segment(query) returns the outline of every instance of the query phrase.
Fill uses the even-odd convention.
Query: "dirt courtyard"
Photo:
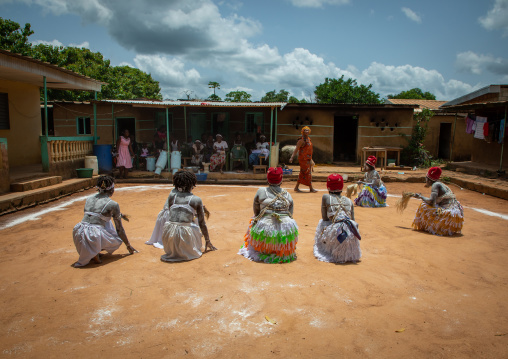
[[[399,216],[394,206],[397,196],[388,197],[389,207],[380,209],[354,208],[360,228],[363,257],[359,264],[338,265],[317,261],[313,255],[313,240],[325,184],[317,182],[318,194],[291,192],[295,203],[294,215],[300,230],[296,261],[288,264],[271,265],[252,262],[237,254],[252,213],[252,201],[257,188],[253,186],[198,186],[193,193],[201,197],[212,214],[208,222],[212,242],[219,250],[194,261],[170,264],[159,261],[162,250],[143,244],[150,237],[156,218],[172,188],[168,185],[118,185],[113,198],[132,219],[124,225],[131,243],[140,252],[130,257],[124,245],[112,256],[105,256],[102,264],[77,269],[70,266],[78,258],[72,239],[72,228],[82,219],[84,199],[92,190],[14,214],[0,217],[0,356],[5,357],[60,358],[113,357],[143,358],[211,357],[216,358],[300,357],[425,358],[499,358],[508,356],[508,206],[506,201],[451,186],[465,210],[465,223],[462,236],[444,238],[411,230],[411,223],[419,201],[411,200],[405,212]],[[399,195],[406,189],[429,196],[430,190],[421,184],[387,183],[388,194]],[[285,182],[282,187],[290,189],[295,183]]]

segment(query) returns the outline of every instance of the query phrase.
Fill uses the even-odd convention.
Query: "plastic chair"
[[[229,165],[228,167],[231,172],[233,170],[233,166],[235,162],[243,162],[244,170],[245,171],[247,171],[248,167],[248,153],[245,147],[241,145],[234,145],[227,154],[227,160],[229,161]]]

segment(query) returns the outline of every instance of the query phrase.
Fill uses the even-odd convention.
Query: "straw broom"
[[[208,220],[210,216],[210,212],[207,210],[206,206],[203,205],[203,209],[206,219]]]
[[[358,192],[358,184],[353,184],[348,186],[346,191],[346,195],[350,200],[352,196],[357,194]]]
[[[397,200],[395,205],[398,212],[401,213],[406,209],[410,199],[414,196],[415,193],[406,191],[403,191],[402,196],[401,198]]]

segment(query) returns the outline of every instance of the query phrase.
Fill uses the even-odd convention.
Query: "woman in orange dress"
[[[312,186],[312,179],[311,166],[313,151],[313,146],[309,135],[311,132],[309,126],[303,127],[301,132],[302,136],[298,141],[295,149],[289,161],[292,164],[293,159],[298,151],[298,159],[300,167],[300,171],[297,183],[294,189],[297,192],[301,192],[298,185],[302,184],[310,187],[310,192],[318,192]]]

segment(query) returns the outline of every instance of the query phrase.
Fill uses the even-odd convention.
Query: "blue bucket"
[[[104,173],[111,173],[113,168],[112,152],[112,145],[93,145],[93,154],[97,157],[98,165],[99,172]]]

